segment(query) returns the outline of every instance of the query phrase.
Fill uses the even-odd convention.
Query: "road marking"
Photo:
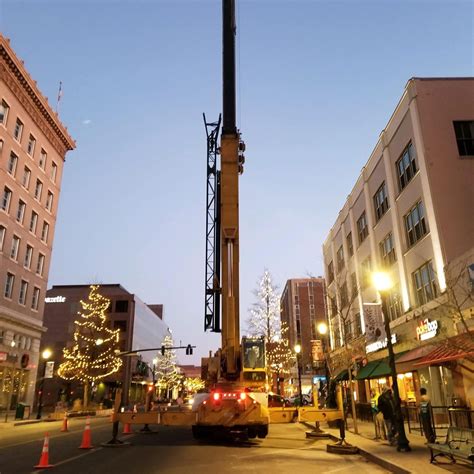
[[[74,456],[62,461],[53,464],[54,468],[55,467],[69,462],[80,458],[85,456],[103,449],[103,447],[98,447],[90,450],[84,453]],[[42,471],[37,470],[36,471],[32,471],[32,473],[30,474],[37,474],[41,472]]]

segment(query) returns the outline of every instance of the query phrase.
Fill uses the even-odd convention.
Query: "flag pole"
[[[56,113],[59,114],[59,105],[62,95],[62,81],[60,81],[59,84],[58,96],[57,97]]]

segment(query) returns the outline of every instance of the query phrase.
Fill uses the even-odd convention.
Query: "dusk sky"
[[[119,283],[147,303],[162,303],[176,343],[198,345],[193,358],[179,354],[180,363],[200,363],[200,357],[219,347],[221,337],[203,332],[204,302],[206,179],[206,139],[202,113],[215,121],[221,111],[221,1],[103,0],[0,0],[0,29],[52,105],[56,105],[59,81],[64,83],[59,115],[77,143],[77,149],[67,155],[62,184],[49,284]],[[247,146],[245,172],[240,179],[241,320],[243,327],[255,298],[252,292],[266,267],[282,290],[288,278],[323,275],[321,245],[411,77],[473,76],[473,1],[448,0],[362,1],[272,0],[237,1],[238,90],[237,121]]]

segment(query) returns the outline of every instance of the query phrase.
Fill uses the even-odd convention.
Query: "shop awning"
[[[435,348],[413,365],[417,366],[439,365],[445,362],[466,358],[474,358],[474,330],[469,333],[465,333],[449,338],[435,346]]]
[[[370,378],[376,378],[390,375],[391,373],[390,367],[389,365],[388,358],[380,359],[379,363],[372,372],[370,376]]]
[[[372,361],[367,363],[364,367],[362,367],[355,378],[358,380],[369,379],[372,373],[379,364],[381,360],[375,360],[377,361]]]
[[[336,376],[335,376],[333,380],[336,382],[339,382],[344,380],[348,380],[348,371],[347,369],[342,371]]]
[[[414,349],[406,352],[396,359],[396,365],[397,373],[403,373],[410,372],[417,369],[417,367],[415,367],[415,363],[420,362],[421,358],[425,356],[432,351],[435,347],[431,344],[421,346]]]

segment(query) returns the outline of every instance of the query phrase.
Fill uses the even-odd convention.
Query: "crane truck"
[[[245,145],[236,126],[235,21],[235,0],[222,0],[223,20],[223,113],[217,122],[208,123],[204,117],[208,145],[207,184],[205,330],[221,333],[222,346],[215,354],[202,360],[203,372],[210,389],[208,395],[195,398],[197,417],[192,429],[196,438],[221,431],[251,438],[257,437],[264,438],[268,434],[269,415],[265,390],[266,378],[264,338],[244,338],[240,342],[239,310],[239,176],[243,173]],[[222,128],[219,145],[218,140],[222,120]],[[220,154],[220,169],[218,164]]]

